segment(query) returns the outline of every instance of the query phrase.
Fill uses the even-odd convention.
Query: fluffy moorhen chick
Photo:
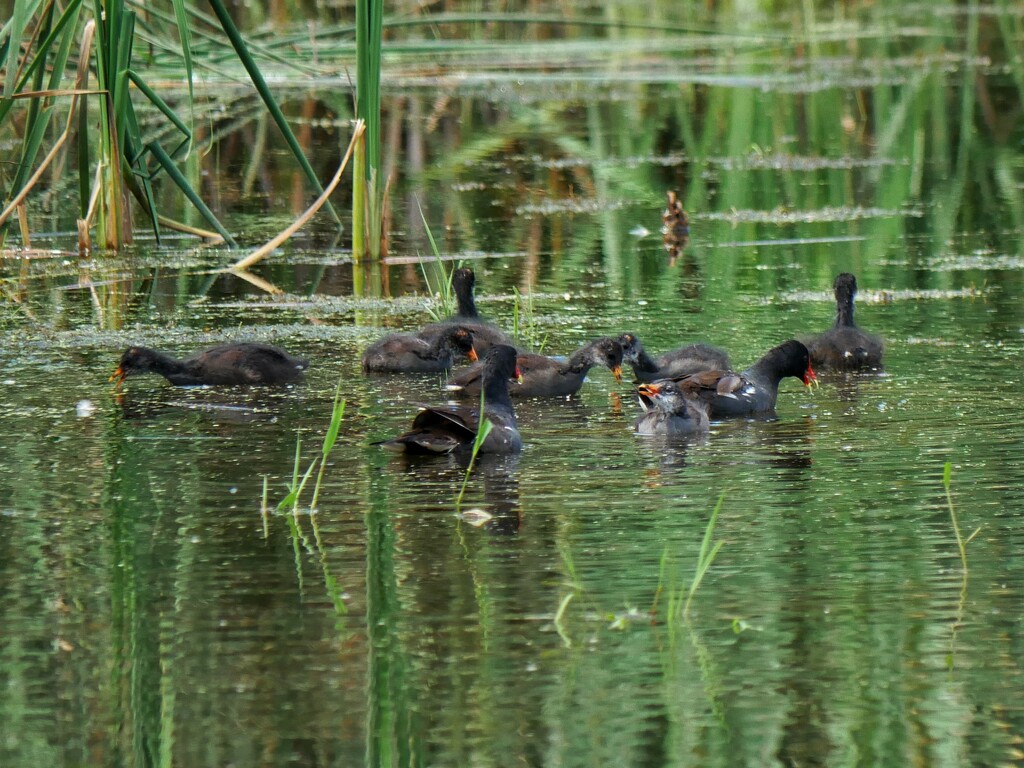
[[[408,373],[432,373],[449,371],[456,359],[468,358],[471,362],[478,359],[474,346],[472,332],[461,326],[451,326],[438,335],[434,341],[428,341],[411,334],[390,334],[378,340],[366,349],[362,358],[362,368],[364,372]]]
[[[672,436],[702,434],[709,432],[709,406],[707,402],[685,394],[673,380],[665,379],[650,383],[642,383],[636,388],[646,412],[635,421],[635,429],[638,434],[645,436],[663,435]]]
[[[596,365],[603,365],[610,369],[617,380],[621,381],[622,348],[618,342],[610,338],[600,338],[585,345],[573,353],[567,360],[561,361],[546,356],[534,354],[519,354],[517,360],[518,367],[522,375],[521,381],[509,384],[509,391],[512,397],[568,397],[578,392],[589,370]],[[477,396],[480,390],[481,367],[477,364],[461,372],[449,380],[448,389],[462,396]]]
[[[148,347],[132,346],[126,350],[110,380],[119,384],[128,376],[147,373],[158,373],[176,386],[221,385],[272,385],[290,383],[300,380],[310,361],[292,356],[282,349],[271,345],[245,342],[222,345],[201,352],[182,361]]]
[[[710,418],[716,419],[728,417],[744,416],[773,411],[776,404],[779,385],[783,378],[791,376],[801,379],[807,387],[817,380],[810,362],[809,353],[805,345],[796,340],[789,340],[768,351],[752,366],[741,373],[719,370],[699,372],[675,381],[683,393],[698,397],[710,405]]]
[[[805,341],[811,356],[812,363],[821,367],[847,370],[880,367],[882,363],[883,343],[879,337],[864,331],[854,324],[854,300],[857,290],[856,278],[853,274],[843,272],[836,277],[833,284],[836,303],[836,319],[832,328]]]
[[[497,327],[481,318],[475,305],[474,290],[476,280],[474,271],[469,268],[459,268],[453,272],[451,282],[453,291],[457,299],[458,309],[456,315],[444,321],[425,326],[415,335],[429,342],[433,342],[449,327],[456,325],[467,328],[473,335],[474,343],[477,353],[483,355],[493,346],[499,344],[513,345],[512,339]]]
[[[476,439],[480,422],[479,406],[441,406],[423,408],[415,418],[410,430],[395,438],[375,443],[388,450],[414,454],[442,454],[471,449]],[[518,377],[515,348],[505,345],[497,345],[490,350],[483,361],[483,415],[492,425],[480,447],[480,453],[512,453],[521,450],[522,443],[508,389],[509,379]]]
[[[703,343],[695,343],[667,352],[655,359],[649,355],[636,335],[632,333],[622,333],[618,339],[623,349],[623,360],[630,364],[638,381],[649,382],[667,378],[677,378],[701,371],[712,370],[730,370],[731,366],[728,354],[719,348]]]

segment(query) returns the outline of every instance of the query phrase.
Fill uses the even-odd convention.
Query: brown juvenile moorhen
[[[509,392],[514,397],[568,397],[578,392],[590,368],[596,365],[607,366],[617,380],[621,381],[622,348],[618,342],[610,338],[600,338],[580,348],[564,362],[546,356],[534,354],[518,354],[517,363],[522,376],[521,382],[512,382],[509,386]],[[447,388],[462,396],[478,396],[480,389],[481,367],[477,364],[450,378]]]
[[[472,332],[461,326],[451,326],[438,335],[432,342],[410,334],[390,334],[380,339],[367,348],[362,358],[363,372],[412,373],[431,373],[448,371],[456,359],[468,358],[471,362],[478,359],[474,346]]]
[[[854,300],[857,290],[856,278],[852,273],[839,273],[834,282],[834,293],[836,301],[836,318],[833,328],[805,341],[811,356],[812,363],[822,367],[848,370],[880,367],[882,363],[883,343],[879,337],[864,331],[854,324]]]
[[[132,346],[126,350],[110,380],[119,384],[128,376],[146,373],[158,373],[176,386],[221,385],[274,385],[299,381],[310,361],[292,356],[280,348],[265,344],[244,342],[222,345],[204,351],[182,361],[148,347]]]
[[[443,321],[426,325],[415,335],[429,342],[433,342],[449,327],[456,325],[467,328],[473,335],[475,348],[478,354],[482,355],[493,346],[499,344],[513,345],[512,339],[497,327],[481,318],[477,310],[474,297],[475,275],[471,268],[459,268],[452,273],[452,288],[457,300],[458,308],[456,315]]]
[[[469,406],[452,406],[424,407],[415,418],[410,430],[395,438],[375,443],[388,450],[416,454],[444,454],[473,448],[481,421],[479,405]],[[490,350],[483,361],[483,379],[484,383],[483,414],[492,426],[480,447],[480,453],[512,453],[521,450],[522,443],[508,389],[509,379],[518,377],[519,373],[516,364],[516,349],[506,345],[497,345]]]
[[[622,333],[618,339],[623,349],[623,360],[630,364],[638,381],[648,382],[666,378],[677,378],[701,371],[712,370],[729,370],[731,366],[728,354],[719,348],[703,343],[695,343],[667,352],[655,359],[649,355],[636,335],[632,333]]]
[[[714,419],[750,415],[773,411],[776,404],[779,385],[783,378],[791,376],[801,379],[807,387],[817,380],[811,365],[807,348],[798,340],[789,340],[770,350],[752,366],[741,373],[719,370],[700,372],[675,380],[683,394],[699,397],[710,405],[710,417]]]
[[[695,397],[687,396],[671,379],[664,379],[650,383],[641,383],[637,389],[641,403],[646,412],[635,421],[635,429],[638,434],[645,436],[663,435],[672,436],[702,434],[709,432],[709,404]]]

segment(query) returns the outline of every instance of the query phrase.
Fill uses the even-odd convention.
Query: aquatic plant
[[[368,253],[375,261],[381,257],[383,241],[384,180],[381,171],[381,72],[383,21],[383,0],[356,0],[356,118],[365,121],[366,133],[357,146],[354,165],[352,216],[352,245],[353,257],[358,264]]]
[[[456,499],[456,511],[460,508],[477,456],[483,443],[493,427],[493,423],[485,417],[485,399],[483,386],[480,393],[478,429],[471,450],[470,459],[464,474],[463,481],[458,495]]]
[[[345,401],[341,397],[341,383],[339,380],[333,404],[331,420],[321,446],[320,455],[314,458],[300,477],[302,436],[297,437],[291,482],[287,485],[288,493],[277,506],[278,512],[291,512],[287,516],[294,551],[297,575],[300,585],[303,581],[301,563],[301,547],[318,554],[326,590],[331,599],[338,615],[347,614],[340,585],[330,569],[325,548],[320,533],[317,517],[317,507],[328,458],[336,443],[345,410]],[[315,542],[311,547],[301,525],[301,497],[309,480],[313,475],[315,469],[316,475],[312,495],[308,506],[309,520]],[[266,484],[264,490],[264,507],[266,492]]]
[[[428,306],[428,312],[435,321],[440,321],[445,317],[454,314],[456,310],[456,302],[452,289],[452,278],[453,272],[446,269],[441,259],[439,249],[418,199],[416,201],[419,214],[433,254],[433,260],[425,262],[421,257],[419,261],[419,266],[429,293],[432,297],[436,297],[438,303]],[[432,279],[431,272],[435,275]]]
[[[666,615],[671,632],[676,620],[688,618],[692,602],[706,574],[725,541],[713,542],[713,534],[717,519],[726,497],[723,490],[710,515],[698,554],[693,576],[688,587],[675,588],[675,574],[672,565],[671,544],[666,544],[661,557],[659,571],[659,580],[652,606],[652,614],[656,612],[661,593],[667,592],[667,604]]]
[[[195,139],[190,126],[193,104],[193,54],[190,16],[196,13],[181,0],[174,0],[174,19],[165,30],[166,15],[147,13],[143,20],[127,0],[94,1],[72,0],[62,11],[57,4],[16,0],[13,17],[0,29],[0,45],[5,73],[0,104],[0,135],[10,133],[19,138],[21,152],[9,187],[3,191],[4,207],[0,214],[0,245],[5,237],[11,217],[18,212],[25,242],[30,236],[24,201],[72,137],[77,151],[79,246],[84,249],[92,246],[90,231],[94,224],[103,247],[116,249],[133,240],[130,198],[134,198],[147,217],[158,243],[162,226],[233,244],[233,239],[178,167],[190,154]],[[157,92],[135,66],[135,44],[142,34],[148,44],[179,52],[187,89],[188,123]],[[311,185],[322,193],[322,188],[250,52],[221,0],[210,0],[217,19]],[[204,231],[159,215],[152,183],[162,174],[172,181],[214,231]],[[161,138],[151,138],[152,131],[142,131],[133,98],[140,98],[167,122]],[[43,157],[39,158],[58,102],[67,97],[67,125]],[[76,43],[78,67],[73,88],[62,87]],[[98,103],[98,125],[90,122],[89,99]],[[90,63],[94,64],[97,86],[89,88]],[[340,221],[328,202],[334,220]]]
[[[965,540],[961,534],[958,516],[952,500],[951,488],[952,466],[951,462],[945,462],[943,472],[943,484],[948,508],[965,578],[968,572],[968,567],[966,551],[966,545],[971,542],[981,530],[981,526],[977,527]]]

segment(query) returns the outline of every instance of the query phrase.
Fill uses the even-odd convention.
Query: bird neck
[[[592,354],[593,344],[589,344],[574,352],[568,359],[562,368],[562,372],[568,373],[585,374],[589,369],[595,365]]]
[[[172,375],[181,373],[186,370],[186,364],[182,361],[160,352],[152,351],[148,368],[154,372],[164,376]]]
[[[854,296],[848,293],[837,296],[836,318],[835,327],[852,327],[855,325],[854,320]]]
[[[484,403],[484,407],[502,406],[511,409],[512,403],[508,388],[508,379],[498,373],[485,370],[483,374],[483,383],[482,388]]]
[[[635,373],[653,373],[659,370],[657,363],[645,350],[641,349],[636,357],[636,361],[630,364]]]
[[[472,288],[469,285],[460,283],[455,290],[458,309],[457,316],[472,318],[478,318],[479,314],[476,306]]]

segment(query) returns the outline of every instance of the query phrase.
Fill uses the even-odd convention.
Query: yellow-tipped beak
[[[118,366],[108,380],[109,382],[113,382],[119,386],[126,376],[126,372],[124,371],[122,367]]]
[[[661,392],[660,387],[650,383],[642,383],[637,388],[637,392],[645,396],[655,396]]]
[[[805,386],[810,387],[819,385],[816,374],[809,363],[803,379]]]
[[[616,366],[610,370],[617,382],[622,382],[622,370],[621,366]]]

